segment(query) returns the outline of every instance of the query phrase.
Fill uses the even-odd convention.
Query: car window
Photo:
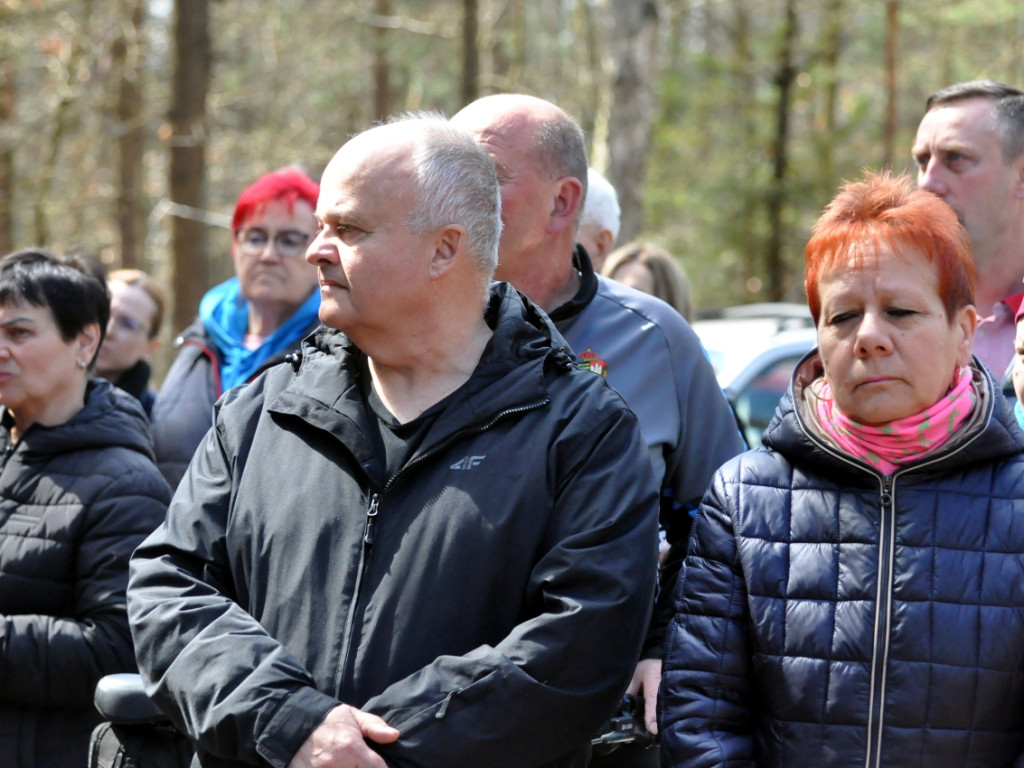
[[[744,389],[737,394],[734,405],[736,413],[744,428],[744,434],[749,446],[756,447],[761,444],[761,435],[771,420],[780,399],[788,387],[796,365],[804,354],[795,354],[778,360],[768,365],[757,374]]]

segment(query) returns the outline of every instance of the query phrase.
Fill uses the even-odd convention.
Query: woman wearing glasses
[[[98,354],[95,371],[97,375],[139,399],[147,414],[151,416],[155,393],[149,386],[151,370],[149,360],[159,350],[160,342],[159,335],[166,304],[165,294],[160,284],[145,272],[135,269],[121,269],[110,273],[106,279],[111,301],[111,310],[105,338]]]
[[[267,174],[243,191],[236,204],[232,225],[234,234],[232,252],[236,276],[210,290],[201,300],[198,319],[175,341],[179,351],[156,398],[152,416],[158,464],[173,488],[177,485],[202,437],[211,426],[211,406],[226,389],[245,383],[298,347],[301,340],[318,325],[319,294],[316,269],[304,260],[306,246],[315,233],[313,213],[319,190],[318,185],[298,170],[286,169]]]

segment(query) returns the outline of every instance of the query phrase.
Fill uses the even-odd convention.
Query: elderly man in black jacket
[[[163,524],[133,559],[129,610],[142,673],[153,699],[197,742],[201,765],[511,767],[584,765],[590,736],[612,712],[630,677],[651,608],[656,574],[657,489],[635,417],[600,377],[581,369],[546,316],[507,284],[489,284],[497,259],[500,201],[494,165],[468,134],[438,118],[417,117],[368,130],[344,145],[325,170],[316,216],[319,231],[306,256],[318,268],[324,327],[304,343],[300,356],[226,396]]]

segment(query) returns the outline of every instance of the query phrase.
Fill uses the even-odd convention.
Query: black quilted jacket
[[[765,447],[741,455],[718,472],[694,526],[667,645],[659,711],[665,764],[693,768],[701,766],[984,767],[1018,766],[1024,743],[1024,437],[989,374],[978,369],[975,381],[988,390],[977,419],[928,459],[885,476],[822,443],[793,404],[819,363],[813,353],[803,361],[764,438]]]
[[[92,704],[94,684],[105,674],[134,670],[135,664],[125,605],[128,559],[135,546],[162,521],[171,493],[154,462],[148,422],[138,401],[105,381],[93,380],[89,385],[86,405],[67,423],[51,427],[32,425],[13,449],[0,457],[0,766],[7,768],[85,768],[90,731],[100,718]],[[7,429],[0,426],[0,441],[7,438]]]

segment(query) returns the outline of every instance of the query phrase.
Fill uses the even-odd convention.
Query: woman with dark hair
[[[109,319],[109,300],[106,288],[76,260],[58,258],[43,249],[18,251],[0,259],[0,444],[5,448],[0,463],[0,756],[8,768],[85,766],[90,731],[100,718],[92,705],[93,688],[102,675],[135,669],[125,603],[128,558],[136,545],[162,521],[171,493],[155,464],[148,422],[138,401],[102,380],[88,378]]]
[[[970,354],[978,316],[972,303],[974,271],[968,237],[950,209],[932,194],[915,189],[909,178],[880,174],[846,185],[818,221],[806,250],[806,294],[818,331],[818,348],[801,361],[759,448],[722,466],[699,510],[675,598],[676,616],[669,629],[659,705],[664,766],[806,766],[967,768],[1021,765],[1024,746],[1024,438],[992,375]]]

